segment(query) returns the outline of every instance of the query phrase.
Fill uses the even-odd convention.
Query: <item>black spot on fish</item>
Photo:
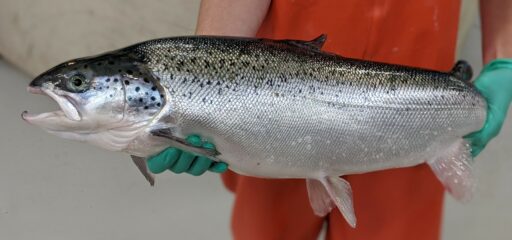
[[[150,99],[153,101],[155,101],[157,99],[153,96],[152,95]]]
[[[156,104],[159,108],[161,105],[161,103],[159,102]]]
[[[202,101],[204,104],[206,102],[206,98],[203,98]]]
[[[104,88],[100,87],[99,86],[99,90],[102,90]]]
[[[211,85],[213,83],[209,80],[207,80],[206,84],[209,85]]]
[[[112,94],[109,95],[112,99],[113,95]]]
[[[149,80],[147,78],[143,78],[143,81],[147,83],[149,83]]]
[[[108,78],[104,81],[106,82],[110,82],[110,78]]]
[[[128,97],[128,101],[132,101],[132,97]]]
[[[135,90],[137,92],[141,91],[140,90],[140,87],[136,87]]]
[[[116,77],[113,81],[113,82],[117,83],[119,81]]]
[[[155,87],[154,85],[151,89],[152,91],[156,91],[157,89],[156,85]]]
[[[216,86],[220,86],[221,84],[220,80],[219,82],[218,80],[216,83]]]
[[[141,102],[143,102],[143,98],[139,98],[139,100],[138,98],[139,102],[143,103]]]
[[[125,72],[131,75],[133,74],[133,71],[132,70],[128,70]]]
[[[149,95],[149,93],[147,92],[145,92],[145,95]]]
[[[164,98],[164,95],[162,94],[159,95],[161,96],[159,97]]]
[[[144,106],[144,108],[146,111],[149,107],[148,106]]]
[[[131,83],[127,80],[124,81],[125,85],[129,85]]]
[[[111,87],[107,86],[106,85],[106,89],[109,89]]]
[[[203,88],[204,86],[205,85],[201,82],[199,86],[201,87],[199,88]]]

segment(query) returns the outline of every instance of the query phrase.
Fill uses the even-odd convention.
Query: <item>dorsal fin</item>
[[[283,42],[299,47],[307,49],[316,51],[320,51],[324,44],[327,38],[327,34],[321,34],[321,35],[313,39],[308,41],[300,40],[280,40]]]
[[[473,73],[472,68],[469,64],[469,63],[463,60],[459,60],[454,66],[451,71],[451,75],[458,79],[462,81],[466,81],[466,82],[471,80]]]

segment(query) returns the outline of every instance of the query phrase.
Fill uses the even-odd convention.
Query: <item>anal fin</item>
[[[341,177],[325,177],[318,180],[314,179],[307,179],[308,196],[312,207],[316,215],[323,216],[327,214],[336,206],[339,210],[350,226],[354,228],[356,225],[356,218],[355,216],[352,198],[352,191],[349,183]]]
[[[134,163],[137,167],[139,170],[150,184],[152,186],[154,186],[155,181],[154,177],[149,171],[147,166],[146,159],[141,157],[135,156],[132,155],[131,157]]]
[[[427,162],[437,177],[443,184],[448,192],[456,199],[462,202],[466,202],[470,200],[474,191],[475,183],[471,163],[472,159],[469,145],[465,140],[460,139],[448,148],[440,155]]]

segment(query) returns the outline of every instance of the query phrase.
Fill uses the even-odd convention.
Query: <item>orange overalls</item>
[[[350,228],[336,208],[325,219],[315,216],[310,206],[304,180],[288,179],[261,179],[243,176],[228,172],[223,175],[224,184],[236,194],[232,218],[232,229],[235,239],[249,240],[254,239],[316,239],[324,221],[328,222],[327,239],[353,240],[358,239],[370,240],[403,239],[439,239],[444,189],[426,164],[415,167],[389,170],[364,174],[344,176],[351,184],[353,191],[355,212],[358,220],[356,229]],[[460,9],[460,0],[274,0],[257,36],[278,39],[312,39],[324,33],[328,36],[323,49],[346,57],[370,60],[447,71],[453,67]]]

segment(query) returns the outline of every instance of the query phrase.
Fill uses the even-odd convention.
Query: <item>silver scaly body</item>
[[[221,154],[218,158],[228,163],[231,169],[246,175],[279,178],[302,178],[351,174],[420,164],[463,136],[480,128],[485,120],[485,101],[469,84],[456,78],[452,74],[348,59],[283,42],[261,40],[202,38],[198,37],[158,40],[141,45],[137,48],[147,59],[147,64],[168,91],[169,115],[177,135],[181,137],[194,133],[200,134],[214,143]]]
[[[252,39],[196,36],[152,40],[93,57],[72,60],[50,69],[31,82],[29,92],[47,94],[58,103],[62,110],[35,115],[23,112],[23,119],[61,137],[88,142],[110,150],[131,153],[134,161],[150,183],[154,182],[153,176],[148,172],[144,158],[155,154],[170,146],[209,156],[215,160],[227,162],[233,171],[246,175],[271,178],[305,178],[311,205],[315,213],[322,216],[337,207],[352,227],[356,222],[349,183],[339,176],[428,163],[438,178],[457,199],[466,200],[470,198],[473,186],[469,149],[462,137],[481,128],[486,118],[486,102],[470,83],[471,71],[467,64],[459,61],[450,73],[351,59],[320,51],[325,35],[311,41]],[[191,134],[198,134],[216,146],[217,152],[188,145],[184,139]]]

